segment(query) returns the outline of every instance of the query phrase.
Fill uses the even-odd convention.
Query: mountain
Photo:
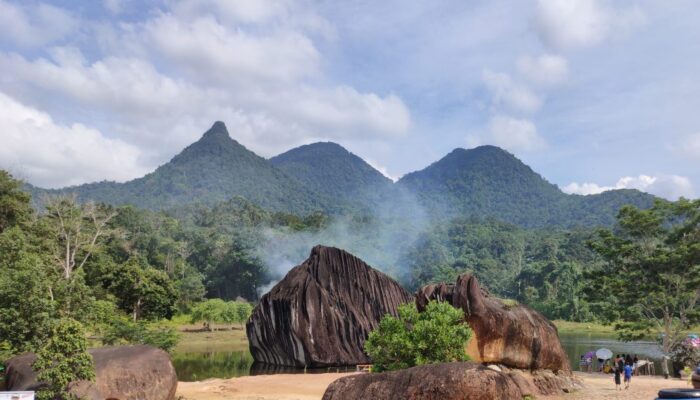
[[[565,194],[511,154],[495,146],[482,146],[469,150],[458,148],[425,169],[407,174],[396,184],[414,194],[422,205],[435,216],[446,218],[465,216],[490,217],[528,227],[613,225],[617,210],[624,204],[632,204],[641,207],[648,207],[654,202],[654,196],[634,190],[610,191],[598,195],[582,196]]]
[[[393,182],[371,166],[361,158],[335,143],[329,142],[319,142],[298,147],[274,157],[268,160],[276,167],[326,197],[355,210],[364,210],[375,206],[386,199],[392,188]]]
[[[526,227],[611,226],[620,207],[626,204],[647,208],[656,200],[654,196],[634,190],[617,190],[586,196],[565,194],[511,154],[495,146],[483,146],[468,150],[458,148],[424,169],[407,174],[395,184],[359,157],[335,143],[316,143],[298,147],[267,160],[248,150],[230,137],[223,122],[216,122],[202,137],[168,162],[145,176],[125,183],[107,182],[92,183],[55,190],[46,190],[27,185],[34,198],[39,200],[43,194],[75,193],[83,200],[93,200],[117,205],[128,204],[150,209],[171,209],[199,203],[212,206],[239,198],[265,210],[304,214],[320,210],[332,215],[381,216],[393,221],[422,220],[425,215],[440,219],[463,217],[492,218]]]
[[[171,160],[145,176],[125,183],[107,182],[92,183],[55,190],[44,191],[50,193],[76,193],[80,199],[87,199],[114,204],[130,204],[140,207],[152,209],[162,209],[189,203],[199,202],[211,205],[240,196],[268,210],[301,213],[306,213],[325,208],[329,203],[305,185],[272,165],[265,159],[248,150],[230,137],[224,123],[216,122],[199,140],[186,148]]]

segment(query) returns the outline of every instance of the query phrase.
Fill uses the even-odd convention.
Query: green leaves
[[[37,381],[46,383],[46,387],[38,391],[38,399],[44,399],[49,400],[74,398],[67,391],[69,383],[81,380],[94,380],[95,376],[92,357],[87,351],[87,343],[82,324],[72,319],[65,318],[56,321],[52,329],[48,341],[37,351],[37,357],[32,367],[37,373]]]
[[[365,344],[365,350],[372,360],[375,371],[392,370],[407,368],[418,365],[441,362],[462,361],[469,360],[464,350],[472,332],[470,328],[464,322],[464,315],[462,309],[457,309],[446,303],[431,301],[422,314],[417,311],[414,304],[406,304],[399,307],[397,318],[387,314],[380,322],[379,327],[370,334]]]
[[[206,329],[211,330],[212,323],[232,324],[233,323],[242,323],[246,321],[252,312],[253,307],[250,303],[238,301],[225,301],[221,299],[209,299],[194,306],[191,315],[191,322],[194,323],[204,321]]]
[[[691,201],[682,199],[677,202],[657,201],[650,210],[641,210],[628,206],[621,209],[618,217],[619,225],[615,231],[601,230],[591,245],[607,262],[588,276],[594,289],[588,294],[591,299],[607,303],[616,309],[614,313],[619,320],[616,325],[619,336],[625,340],[634,340],[654,332],[663,333],[662,349],[667,353],[682,339],[683,330],[700,321],[700,248],[698,244],[700,237],[700,200]]]

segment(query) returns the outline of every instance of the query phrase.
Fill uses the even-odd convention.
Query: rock
[[[692,382],[693,388],[698,389],[700,389],[700,374],[698,371],[700,368],[698,368],[691,378]]]
[[[462,274],[455,284],[426,285],[416,293],[416,303],[419,310],[423,310],[428,302],[435,299],[448,302],[454,306],[464,310],[467,322],[474,332],[481,362],[499,364],[515,368],[528,369],[545,369],[570,373],[571,369],[568,358],[561,345],[556,327],[541,314],[523,305],[518,304],[508,305],[493,297],[479,286],[477,278],[469,274]]]
[[[396,371],[380,373],[364,373],[344,377],[332,382],[324,393],[323,400],[366,399],[385,400],[394,399],[409,400],[413,399],[430,400],[480,400],[503,399],[522,399],[525,395],[514,380],[508,375],[474,363],[455,362],[424,365]]]
[[[153,347],[140,345],[141,346],[128,346],[106,347],[88,350],[93,357],[96,375],[95,382],[80,381],[72,383],[70,387],[71,392],[82,398],[93,400],[115,399],[124,400],[174,400],[177,387],[177,375],[167,352]],[[37,390],[42,384],[37,382],[36,375],[31,366],[36,357],[32,352],[14,357],[7,362],[7,370],[6,375],[7,389],[12,391]]]
[[[397,283],[386,275],[375,270],[358,258],[340,249],[316,245],[306,261],[290,270],[288,274],[263,297],[253,311],[246,327],[251,353],[256,362],[299,367],[319,367],[341,365],[365,364],[370,362],[363,350],[364,341],[385,314],[396,315],[397,308],[400,304],[413,302],[413,297]]]

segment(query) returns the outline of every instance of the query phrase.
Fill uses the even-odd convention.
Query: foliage
[[[147,264],[146,260],[140,257],[134,257],[118,268],[110,288],[112,292],[117,293],[119,297],[118,304],[120,308],[132,315],[133,322],[143,318],[148,319],[171,318],[175,311],[175,303],[177,299],[177,293],[171,281],[165,272],[153,268]]]
[[[485,220],[470,218],[453,220],[449,223],[444,223],[423,234],[403,256],[402,263],[407,265],[408,275],[403,279],[411,290],[433,282],[454,282],[458,275],[467,272],[475,274],[482,284],[497,296],[514,299],[535,308],[549,318],[582,321],[590,320],[595,317],[580,295],[585,283],[582,278],[584,271],[602,262],[599,256],[585,245],[591,234],[584,230],[527,230],[491,219]]]
[[[29,221],[32,215],[32,210],[30,206],[30,195],[26,193],[22,190],[22,183],[14,178],[6,171],[0,170],[0,234],[9,227],[17,225],[23,224]]]
[[[171,351],[177,344],[179,340],[179,335],[174,329],[165,327],[154,326],[150,325],[143,321],[133,322],[126,318],[115,318],[110,325],[102,338],[102,342],[107,345],[128,344],[142,344],[154,346],[162,349],[166,351]]]
[[[700,347],[696,346],[690,339],[686,339],[684,340],[678,341],[673,344],[670,350],[670,358],[673,363],[694,369],[700,365]]]
[[[468,360],[465,350],[466,345],[472,333],[470,328],[464,322],[464,312],[453,307],[447,303],[431,301],[427,306],[425,311],[421,313],[417,311],[414,304],[406,304],[399,307],[398,312],[398,318],[387,314],[380,322],[378,328],[371,332],[365,344],[365,350],[373,362],[373,370],[378,371],[402,369],[418,365],[441,362],[462,361]]]
[[[212,330],[211,324],[216,323],[228,324],[237,323],[242,323],[246,321],[252,312],[252,305],[246,302],[236,301],[225,301],[221,299],[210,299],[194,306],[191,315],[191,322],[194,323],[203,321],[206,330]]]
[[[618,217],[618,226],[615,231],[601,230],[591,245],[607,262],[589,274],[592,285],[589,296],[601,302],[602,314],[607,316],[609,320],[619,319],[616,328],[620,337],[627,340],[638,339],[654,331],[663,333],[662,348],[667,355],[677,342],[684,340],[683,331],[700,320],[700,308],[697,303],[700,298],[700,200],[691,201],[682,199],[676,202],[657,201],[650,210],[641,210],[631,206],[622,207]]]
[[[82,325],[77,321],[70,319],[60,319],[55,324],[45,345],[38,350],[36,360],[31,367],[37,372],[37,380],[46,383],[46,387],[42,388],[37,394],[38,399],[52,400],[57,399],[70,399],[75,397],[68,393],[68,387],[69,383],[81,380],[94,380],[95,376],[92,357],[87,351],[87,343]]]

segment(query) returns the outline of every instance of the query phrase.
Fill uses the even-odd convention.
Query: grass
[[[205,331],[192,331],[187,329],[193,326],[180,326],[180,340],[174,350],[174,352],[223,352],[248,351],[248,342],[245,330],[237,326],[227,330],[215,330],[211,332]]]
[[[582,333],[616,335],[613,325],[604,325],[592,322],[576,322],[559,320],[552,321],[560,333]]]

